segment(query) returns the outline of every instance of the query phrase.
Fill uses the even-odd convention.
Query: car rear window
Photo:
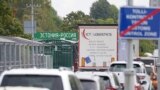
[[[5,75],[3,80],[2,81],[1,87],[2,86],[27,86],[38,87],[42,87],[47,88],[51,90],[63,90],[63,86],[61,77],[59,76],[50,76],[46,75],[48,76],[42,75]]]
[[[82,84],[83,88],[83,90],[97,90],[96,82],[91,80],[80,80]]]
[[[126,64],[112,64],[110,68],[110,71],[115,72],[123,72],[124,70],[125,68],[126,70]]]
[[[139,64],[134,64],[133,68],[135,69],[136,73],[142,73],[143,71]]]
[[[126,68],[127,67],[126,64],[112,64],[110,67],[109,71],[116,72],[123,72]],[[134,64],[133,67],[135,69],[136,73],[142,73],[142,69],[139,64]]]
[[[111,85],[109,77],[105,76],[100,76],[100,79],[101,77],[104,82],[105,88],[109,88]]]

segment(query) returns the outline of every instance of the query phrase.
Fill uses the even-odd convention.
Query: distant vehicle
[[[82,87],[82,86],[79,80],[75,75],[74,72],[61,68],[59,69],[40,69],[34,68],[31,68],[27,69],[14,69],[6,71],[3,72],[0,77],[0,86],[6,87],[7,86],[25,86],[42,87],[47,88],[51,90],[83,90]]]
[[[43,88],[31,87],[22,87],[18,86],[16,87],[10,86],[6,86],[8,87],[0,87],[0,90],[49,90],[51,89]]]
[[[140,80],[141,82],[139,83],[143,85],[141,86],[143,86],[145,90],[150,90],[152,85],[150,79],[149,75],[148,75],[145,67],[143,62],[138,62],[134,61],[133,64],[133,68],[135,69],[136,73],[136,74]],[[124,84],[124,70],[126,69],[127,63],[124,61],[117,61],[113,62],[110,66],[109,71],[113,72],[117,75],[118,75],[119,78],[118,78],[120,82],[120,83]],[[135,78],[136,80],[136,77]]]
[[[77,76],[80,80],[82,84],[84,90],[105,90],[104,83],[104,82],[99,76],[95,76],[95,75],[90,73],[89,71],[88,75],[85,71],[85,73],[81,72],[76,73]]]
[[[157,58],[151,57],[138,57],[140,58],[135,58],[134,61],[140,61],[144,63],[146,65],[152,65],[156,66],[156,64]]]

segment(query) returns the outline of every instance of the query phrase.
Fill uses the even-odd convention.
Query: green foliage
[[[99,0],[93,3],[91,8],[90,9],[90,16],[95,19],[103,19],[105,21],[107,20],[105,19],[109,19],[109,21],[110,21],[112,17],[113,20],[115,25],[117,23],[118,15],[118,10],[114,5],[110,5],[107,0]],[[110,22],[107,21],[107,22],[102,23],[104,24],[109,23],[112,23],[112,21]]]
[[[0,12],[4,12],[2,13],[0,13],[0,35],[9,36],[7,35],[12,36],[10,35],[14,36],[18,36],[24,33],[23,32],[22,26],[19,21],[15,18],[14,18],[10,8],[8,5],[7,1],[5,0],[1,0],[0,3]]]
[[[71,12],[71,13],[67,15],[68,16],[64,18],[62,28],[63,31],[77,31],[77,25],[80,24],[93,24],[94,22],[94,21],[90,16],[86,15],[81,11],[76,11],[78,12]]]
[[[91,8],[90,9],[90,16],[94,18],[95,19],[105,19],[111,17],[109,16],[110,14],[110,7],[109,9],[110,4],[105,0],[100,0],[96,1],[95,3],[93,3]],[[107,9],[108,9],[108,10],[107,11]]]
[[[141,56],[145,55],[143,54],[147,52],[152,53],[156,46],[155,43],[154,44],[152,40],[140,40],[140,56]]]
[[[97,19],[96,22],[98,24],[114,24],[114,22],[113,18],[109,18],[107,19]]]
[[[36,31],[39,32],[43,32],[50,31],[48,32],[55,31],[59,31],[60,29],[60,25],[62,24],[62,20],[57,16],[57,12],[51,7],[51,0],[33,0],[34,10],[34,19],[36,22],[37,26]],[[31,0],[8,0],[8,4],[9,2],[11,7],[12,7],[12,11],[14,12],[16,18],[21,21],[22,24],[25,20],[31,20]]]

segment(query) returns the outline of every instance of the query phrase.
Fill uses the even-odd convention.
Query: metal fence
[[[76,43],[72,43],[68,41],[60,40],[49,40],[44,42],[49,43],[50,43],[48,47],[47,45],[45,48],[45,54],[50,55],[52,55],[53,59],[53,68],[58,68],[62,66],[63,67],[67,67],[72,68],[74,65],[75,60],[78,58],[78,44]]]
[[[1,36],[0,39],[0,72],[1,72],[9,68],[28,68],[32,67],[47,68],[52,68],[53,66],[53,61],[52,63],[53,57],[52,55],[45,55],[44,52],[45,52],[44,50],[45,44],[39,42],[26,39],[18,37],[7,37]],[[32,49],[34,49],[34,53],[32,53]],[[32,48],[33,47],[35,48]]]

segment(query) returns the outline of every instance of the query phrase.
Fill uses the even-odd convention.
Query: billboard
[[[109,66],[112,61],[117,60],[117,30],[117,26],[79,26],[79,68],[87,67],[91,68],[92,67],[103,67],[105,68]]]

